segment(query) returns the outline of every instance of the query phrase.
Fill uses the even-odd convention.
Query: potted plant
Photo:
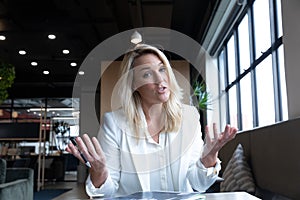
[[[203,80],[201,81],[196,80],[193,85],[193,91],[191,95],[191,104],[195,106],[197,108],[200,115],[201,132],[204,133],[205,133],[205,125],[207,124],[206,113],[207,110],[211,110],[212,108],[208,107],[212,104],[211,99],[211,94],[207,91],[206,84]],[[202,137],[203,141],[205,138],[205,134],[203,134]]]
[[[0,61],[0,104],[5,100],[8,98],[8,94],[7,89],[11,87],[14,82],[15,76],[15,69],[13,65],[5,62],[1,60]]]
[[[206,85],[204,81],[195,81],[193,85],[193,92],[191,96],[193,104],[197,107],[199,112],[203,111],[210,110],[209,106],[211,103],[210,99],[211,99],[210,95],[206,88]]]

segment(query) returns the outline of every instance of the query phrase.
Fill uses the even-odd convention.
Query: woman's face
[[[164,103],[168,100],[170,95],[169,82],[168,74],[167,69],[159,58],[159,57],[154,54],[148,53],[150,54],[145,54],[135,59],[134,64],[134,88],[140,95],[142,99],[142,103],[150,106],[154,104]]]

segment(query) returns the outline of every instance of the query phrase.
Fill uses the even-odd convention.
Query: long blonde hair
[[[167,58],[162,51],[155,47],[150,45],[144,44],[137,45],[131,50],[125,54],[123,60],[121,64],[121,77],[122,81],[119,90],[120,97],[122,98],[121,105],[130,124],[130,126],[134,131],[137,138],[141,137],[140,133],[146,130],[144,119],[144,113],[141,104],[141,99],[139,93],[133,89],[133,64],[136,58],[142,55],[149,54],[153,54],[157,56],[162,62],[166,67],[169,78],[170,96],[167,102],[163,103],[163,107],[165,112],[165,122],[162,131],[167,133],[170,132],[177,132],[181,124],[182,113],[181,106],[182,95],[182,90],[179,86],[176,79],[170,64]]]

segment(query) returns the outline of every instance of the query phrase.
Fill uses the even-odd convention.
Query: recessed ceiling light
[[[69,54],[70,53],[69,50],[65,49],[61,52],[63,52],[63,54]]]
[[[7,38],[3,35],[0,35],[0,40],[5,40]]]
[[[39,63],[32,61],[34,62],[31,62],[32,67],[33,66],[37,66],[38,64]]]
[[[78,74],[80,75],[84,75],[84,71],[79,71]]]
[[[70,66],[75,67],[77,66],[77,63],[76,62],[72,62],[71,64],[70,62]]]
[[[44,69],[43,74],[48,75],[50,72],[47,70],[45,70]]]
[[[25,55],[26,53],[26,51],[24,50],[19,50],[19,54],[21,55]]]
[[[48,38],[52,40],[56,38],[57,37],[53,34],[49,34],[48,37]]]

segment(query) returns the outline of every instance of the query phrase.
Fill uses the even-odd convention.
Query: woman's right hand
[[[90,138],[87,134],[85,134],[81,137],[77,137],[76,140],[79,149],[91,165],[90,172],[90,177],[93,184],[96,188],[98,188],[104,183],[108,176],[108,171],[106,167],[106,161],[104,153],[96,137],[94,137]],[[71,153],[83,163],[84,163],[84,161],[81,156],[80,153],[76,147],[70,142],[67,147],[66,150],[67,152]]]

